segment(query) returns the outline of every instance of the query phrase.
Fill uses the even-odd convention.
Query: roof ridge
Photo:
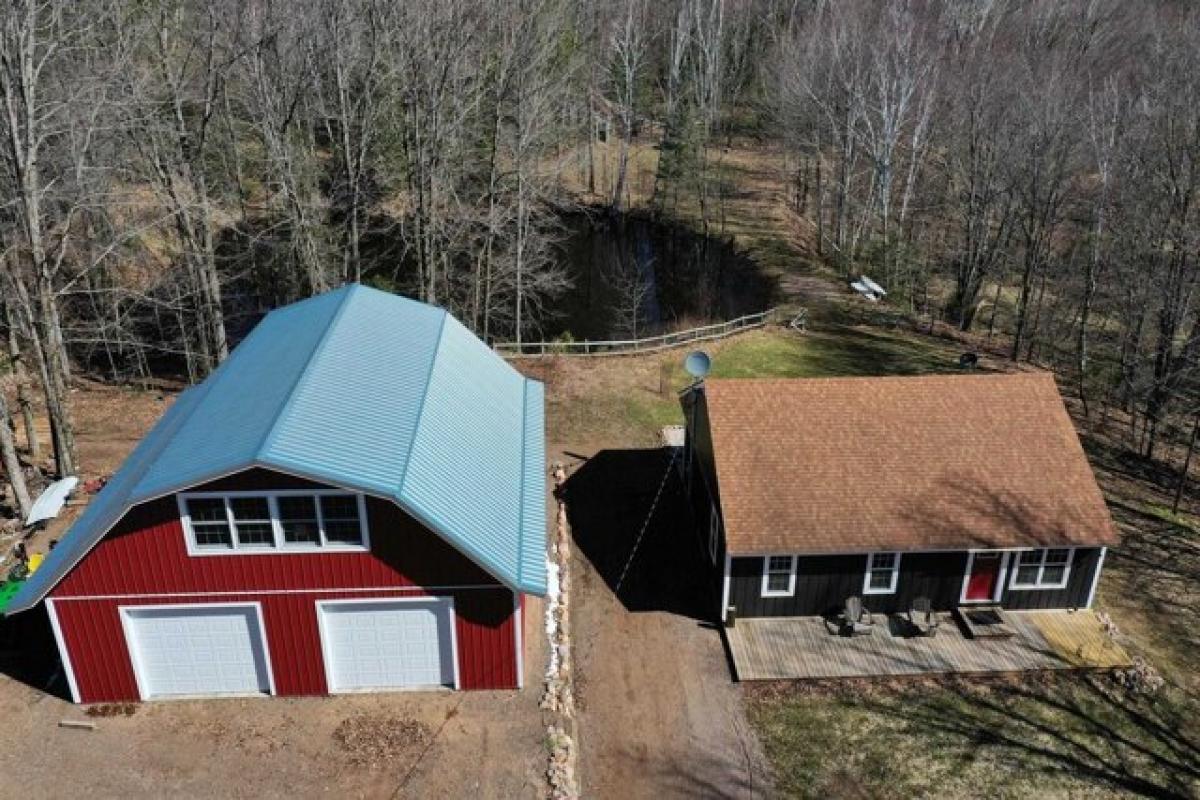
[[[901,375],[831,375],[796,377],[760,377],[706,378],[705,385],[716,383],[721,385],[752,384],[843,382],[900,381],[909,382],[939,380],[995,379],[1035,378],[1040,379],[1053,378],[1054,374],[1048,370],[1037,369],[1008,372],[950,372]]]
[[[348,283],[331,292],[342,292],[343,295],[328,322],[325,329],[317,339],[303,365],[299,370],[273,420],[253,453],[254,463],[260,463],[263,455],[274,441],[283,420],[294,403],[300,387],[310,373],[310,369],[316,358],[318,353],[322,351],[337,323],[348,306],[351,298],[360,284]],[[308,299],[313,299],[324,295],[318,295]]]
[[[516,559],[516,578],[515,583],[520,587],[523,582],[525,523],[525,494],[526,474],[528,467],[528,404],[529,378],[522,376],[521,444],[521,463],[518,502]]]
[[[446,332],[446,324],[450,314],[445,308],[436,307],[442,315],[439,324],[437,340],[432,352],[424,383],[424,388],[415,418],[412,435],[407,448],[408,456],[405,460],[404,469],[396,488],[396,497],[402,497],[411,465],[413,450],[421,429],[434,369],[437,363]]]

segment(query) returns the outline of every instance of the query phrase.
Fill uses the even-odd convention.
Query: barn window
[[[229,498],[229,505],[232,516],[238,547],[275,547],[275,539],[269,501],[266,496],[251,496]]]
[[[361,549],[367,546],[364,499],[361,495],[337,491],[287,491],[270,493],[246,492],[186,494],[180,496],[181,516],[190,553],[229,552],[300,552],[318,549]]]
[[[796,567],[796,557],[788,555],[770,555],[763,558],[763,573],[761,593],[762,597],[772,597],[793,596],[795,589]]]
[[[1066,587],[1069,576],[1072,548],[1050,548],[1022,551],[1017,554],[1017,560],[1010,589],[1060,589]]]
[[[320,497],[321,513],[326,541],[344,544],[361,544],[362,536],[358,497],[351,495],[324,495]]]
[[[285,544],[290,545],[310,546],[320,544],[320,526],[316,506],[316,498],[308,495],[298,495],[294,496],[281,496],[276,498],[281,530]]]
[[[223,498],[188,498],[186,503],[187,514],[190,519],[193,538],[197,548],[225,550],[233,547],[228,515]]]
[[[880,552],[868,554],[863,594],[890,594],[895,592],[898,582],[900,555],[894,552]]]

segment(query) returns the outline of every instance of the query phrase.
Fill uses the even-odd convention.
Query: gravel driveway
[[[574,541],[572,632],[575,643],[581,713],[581,778],[585,796],[598,798],[757,797],[769,795],[768,767],[745,715],[741,687],[731,682],[723,641],[711,622],[718,602],[710,567],[689,522],[678,478],[671,476],[633,559],[628,559],[668,462],[661,450],[605,450],[578,466],[565,486]]]

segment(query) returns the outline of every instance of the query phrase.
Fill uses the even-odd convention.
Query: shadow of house
[[[601,450],[574,472],[561,490],[576,546],[627,610],[633,612],[662,611],[705,621],[713,620],[717,606],[715,571],[698,538],[677,469],[668,449]]]

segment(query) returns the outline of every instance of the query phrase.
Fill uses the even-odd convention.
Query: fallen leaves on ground
[[[364,714],[344,719],[333,732],[333,738],[348,755],[349,761],[360,766],[374,766],[402,755],[411,749],[425,745],[432,739],[432,733],[428,725],[418,721],[377,714]]]

